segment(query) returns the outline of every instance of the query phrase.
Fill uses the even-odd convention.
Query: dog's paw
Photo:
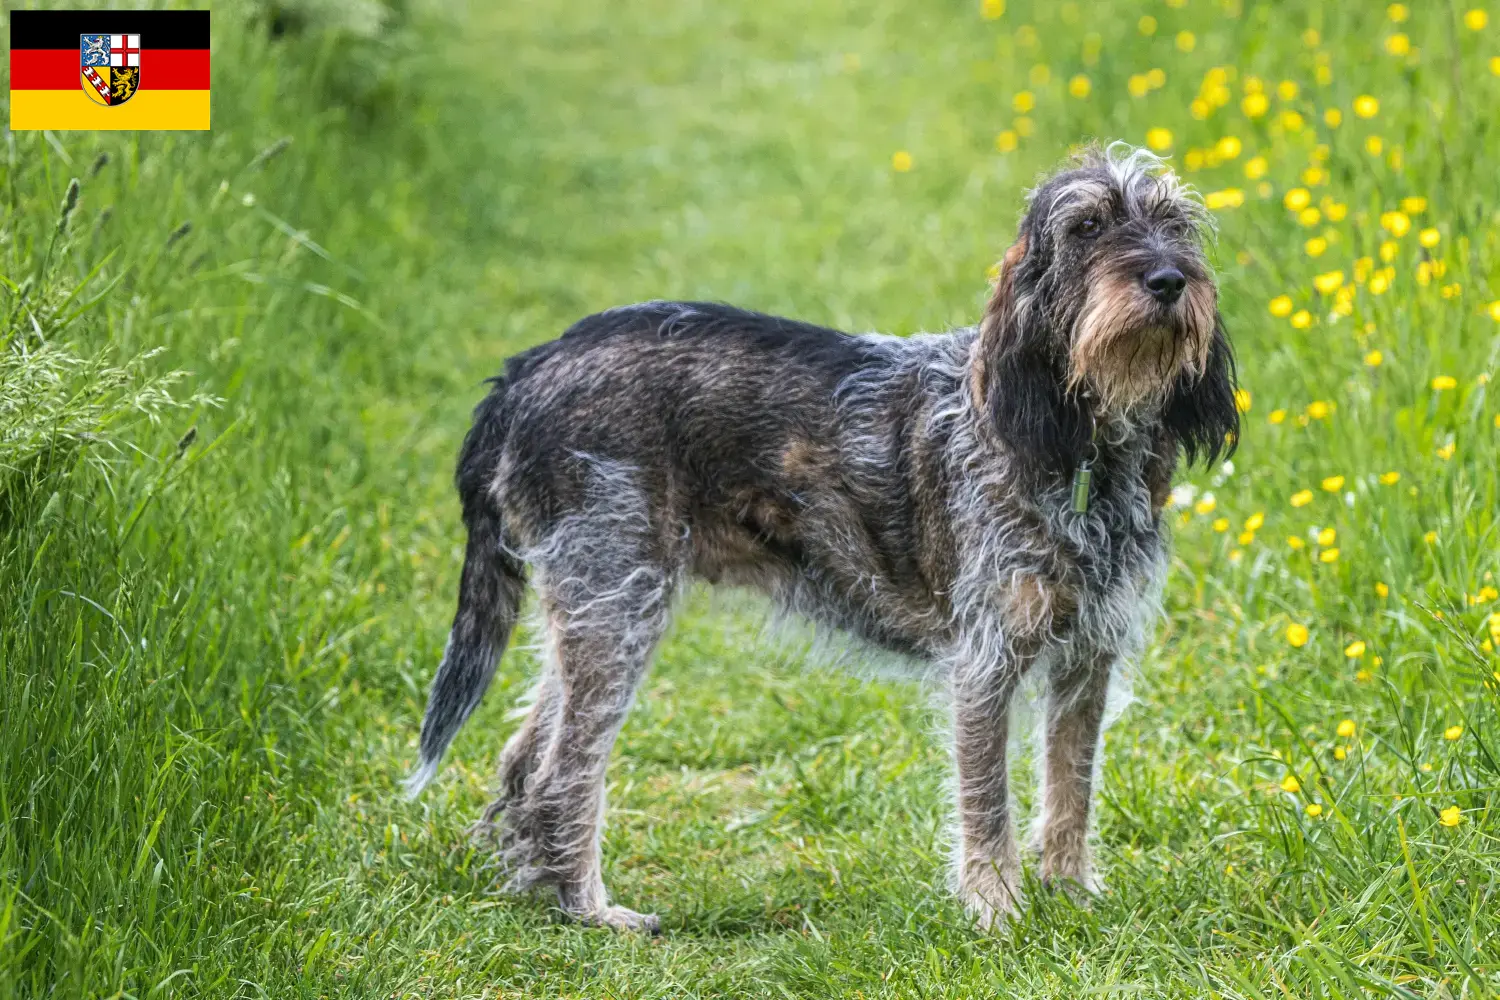
[[[1011,920],[1020,914],[1023,904],[1018,878],[1006,878],[992,865],[983,867],[976,867],[967,872],[959,893],[967,911],[983,931],[1003,931]]]
[[[661,933],[660,918],[655,914],[640,913],[621,906],[608,905],[587,914],[575,915],[578,920],[585,925],[609,928],[616,931],[639,932],[654,936]]]
[[[1090,871],[1080,875],[1043,872],[1041,879],[1042,885],[1052,893],[1065,895],[1077,906],[1088,909],[1093,899],[1102,892],[1103,885]]]

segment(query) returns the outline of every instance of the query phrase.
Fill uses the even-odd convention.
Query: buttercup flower
[[[1321,483],[1322,489],[1327,492],[1336,492],[1342,489],[1345,482],[1345,478],[1342,474],[1324,478]]]
[[[1394,485],[1400,481],[1401,477],[1401,472],[1392,470],[1381,474],[1378,481],[1383,485]]]
[[[1270,301],[1268,308],[1272,316],[1282,318],[1290,315],[1293,308],[1293,303],[1291,298],[1286,295],[1280,295]]]
[[[1234,394],[1234,401],[1237,410],[1242,413],[1249,412],[1252,405],[1252,396],[1249,390],[1242,388],[1237,388]]]
[[[1459,806],[1455,805],[1441,809],[1439,816],[1439,821],[1442,826],[1451,828],[1456,827],[1464,820]]]
[[[1439,230],[1432,227],[1422,229],[1418,236],[1418,241],[1423,247],[1432,248],[1437,246],[1441,239],[1441,234]]]
[[[1286,539],[1288,546],[1295,551],[1300,551],[1305,547],[1306,543],[1300,536],[1292,535]]]
[[[981,16],[985,19],[990,20],[994,20],[1003,16],[1006,7],[1005,0],[983,0],[981,7]]]
[[[1081,99],[1088,97],[1091,92],[1092,87],[1090,79],[1085,75],[1079,74],[1072,77],[1069,82],[1068,87],[1069,92],[1073,97]]]
[[[1265,518],[1263,512],[1256,512],[1246,519],[1244,526],[1245,529],[1252,532],[1257,530],[1263,526]]]
[[[1319,561],[1326,564],[1332,563],[1338,560],[1340,553],[1339,548],[1328,548],[1319,553]]]
[[[1317,533],[1317,541],[1320,546],[1329,546],[1333,545],[1337,537],[1337,531],[1332,527],[1323,529]]]
[[[1337,735],[1341,738],[1347,739],[1353,737],[1356,731],[1356,725],[1352,719],[1345,719],[1340,722],[1337,728]]]
[[[913,159],[910,153],[904,150],[900,150],[893,154],[891,162],[892,169],[897,172],[907,172],[911,170],[913,165]]]
[[[1370,367],[1378,367],[1384,362],[1383,353],[1377,349],[1367,352],[1363,359],[1365,364]]]
[[[1304,329],[1311,325],[1312,316],[1307,310],[1300,310],[1293,314],[1290,320],[1292,327],[1299,329]]]
[[[1268,170],[1268,162],[1264,156],[1256,156],[1246,161],[1244,169],[1245,174],[1248,179],[1255,180],[1264,176]]]
[[[1029,91],[1024,90],[1015,94],[1012,101],[1013,107],[1016,111],[1023,114],[1028,113],[1035,108],[1035,95]]]
[[[1472,31],[1480,31],[1487,25],[1488,21],[1487,13],[1484,9],[1475,8],[1466,12],[1464,16],[1464,23],[1467,28]]]
[[[1362,640],[1356,640],[1348,645],[1344,651],[1347,658],[1356,659],[1360,658],[1366,653],[1366,643]],[[1347,737],[1353,734],[1353,722],[1347,720],[1339,725],[1338,736]],[[1347,725],[1349,732],[1344,732]]]
[[[1454,725],[1445,729],[1443,736],[1446,741],[1455,741],[1461,738],[1463,733],[1463,725]]]
[[[1373,96],[1367,94],[1357,97],[1353,103],[1353,111],[1359,117],[1367,119],[1372,118],[1379,113],[1379,101]]]
[[[1294,507],[1301,507],[1306,505],[1311,502],[1313,498],[1313,492],[1309,489],[1303,489],[1293,494],[1289,499],[1289,503]]]
[[[1159,152],[1171,147],[1173,140],[1172,132],[1166,128],[1156,127],[1149,130],[1146,134],[1146,143],[1152,149]]]
[[[1375,589],[1377,596],[1384,598],[1389,596],[1389,588],[1387,584],[1378,581],[1375,585]]]
[[[1442,391],[1454,389],[1457,385],[1457,379],[1448,375],[1440,375],[1433,378],[1431,382],[1431,388],[1435,391]]]
[[[1249,118],[1258,118],[1264,115],[1269,107],[1269,100],[1264,93],[1251,93],[1244,97],[1241,103],[1242,110]]]
[[[1411,48],[1408,36],[1402,33],[1395,33],[1386,38],[1384,44],[1385,49],[1390,55],[1403,56],[1409,54]]]
[[[1306,804],[1305,813],[1312,818],[1318,818],[1321,814],[1323,810],[1321,805],[1315,802]]]
[[[1300,791],[1301,787],[1300,781],[1295,775],[1287,774],[1280,783],[1280,786],[1283,791],[1294,794]]]

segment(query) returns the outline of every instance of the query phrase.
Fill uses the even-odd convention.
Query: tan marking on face
[[[1121,412],[1144,402],[1161,400],[1181,373],[1201,373],[1206,367],[1215,319],[1216,293],[1210,281],[1192,280],[1177,305],[1176,331],[1160,323],[1158,306],[1133,275],[1107,274],[1091,285],[1069,354],[1068,390],[1073,391],[1085,386],[1095,394],[1106,412]]]

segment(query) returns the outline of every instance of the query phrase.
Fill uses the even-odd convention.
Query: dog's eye
[[[1085,218],[1077,224],[1076,229],[1079,235],[1087,237],[1097,236],[1102,230],[1102,224],[1096,217],[1090,216]]]

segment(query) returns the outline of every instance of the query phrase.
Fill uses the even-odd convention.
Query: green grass
[[[628,5],[473,4],[467,15],[416,14],[363,41],[308,32],[273,42],[248,8],[215,8],[215,129],[206,135],[10,134],[2,160],[3,465],[0,487],[0,996],[821,996],[1484,997],[1500,992],[1500,661],[1484,646],[1497,564],[1497,324],[1486,309],[1500,294],[1499,76],[1500,16],[1476,31],[1445,5],[1420,5],[1398,26],[1378,6],[1318,2],[1079,5],[1016,1],[996,20],[969,3],[701,5],[648,0]],[[515,648],[435,786],[416,804],[397,797],[451,609],[463,542],[449,472],[482,377],[587,311],[647,297],[709,297],[853,328],[908,332],[973,322],[1030,182],[1087,136],[1144,141],[1149,128],[1170,129],[1174,164],[1233,135],[1238,156],[1185,174],[1204,192],[1240,189],[1245,203],[1218,213],[1223,306],[1252,402],[1235,468],[1190,475],[1215,501],[1173,511],[1178,540],[1162,624],[1126,715],[1111,730],[1099,812],[1099,855],[1109,890],[1086,911],[1044,893],[1004,939],[977,933],[945,890],[948,767],[940,713],[914,682],[841,673],[763,635],[759,605],[695,592],[647,682],[611,773],[605,876],[623,904],[662,913],[661,939],[619,937],[558,922],[547,899],[499,896],[485,854],[466,838],[534,658]],[[1376,296],[1366,275],[1340,318],[1312,278],[1380,255],[1382,215],[1414,195],[1428,200],[1396,247],[1388,289]],[[1316,164],[1310,198],[1348,206],[1305,226],[1282,200]],[[1213,66],[1230,67],[1228,102],[1200,121],[1189,108]],[[1031,134],[999,153],[1020,90],[1034,94]],[[1250,119],[1241,105],[1251,75],[1265,81],[1269,113]],[[82,195],[58,237],[58,209],[74,176]],[[51,401],[49,435],[15,398]],[[1156,67],[1165,83],[1136,98],[1129,79]],[[1284,293],[1309,326],[1267,312]],[[1394,32],[1409,34],[1413,54],[1386,54]],[[1372,119],[1353,113],[1362,93],[1380,100]],[[1447,271],[1419,284],[1424,259]]]

